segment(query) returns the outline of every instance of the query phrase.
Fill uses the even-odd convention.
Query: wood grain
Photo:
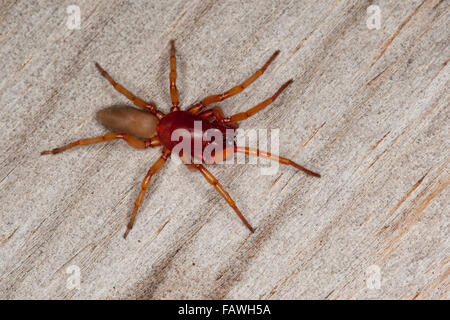
[[[157,1],[77,1],[81,11],[81,29],[69,30],[66,9],[72,2],[5,0],[0,7],[0,135],[0,298],[119,299],[169,299],[190,298],[223,299],[449,299],[449,173],[449,104],[450,4],[443,0],[395,1],[213,1],[183,0]],[[126,241],[122,237],[143,177],[160,153],[155,150],[135,151],[121,141],[78,148],[50,157],[41,157],[39,152],[81,138],[96,136],[107,132],[95,120],[96,111],[108,106],[127,103],[95,70],[95,60],[131,91],[168,111],[170,107],[169,82],[169,39],[176,39],[178,76],[177,81],[182,109],[210,94],[220,93],[248,78],[277,48],[282,52],[263,76],[239,95],[219,104],[228,115],[246,110],[274,93],[290,77],[295,81],[268,109],[244,122],[240,128],[279,129],[280,154],[323,174],[321,179],[312,178],[285,165],[274,175],[261,175],[261,166],[240,164],[209,167],[256,230],[252,235],[203,177],[171,161],[154,177],[133,229]],[[366,25],[368,5],[375,4],[381,8],[381,29],[370,29]],[[80,267],[80,289],[68,286],[68,266]],[[380,268],[380,288],[368,286],[373,268]]]

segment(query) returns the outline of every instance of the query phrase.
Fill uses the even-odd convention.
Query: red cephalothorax
[[[183,142],[187,144],[189,154],[187,160],[192,163],[195,159],[205,163],[214,163],[224,159],[216,159],[216,157],[220,157],[223,153],[217,154],[216,150],[229,150],[231,139],[227,139],[228,136],[234,137],[234,129],[225,126],[220,124],[215,120],[209,121],[199,116],[186,111],[174,111],[163,117],[159,122],[157,128],[157,135],[161,144],[169,150],[172,151],[174,147],[179,146],[179,150],[183,146]],[[181,158],[182,154],[178,153]],[[212,152],[207,151],[212,150]]]
[[[162,154],[156,162],[151,166],[144,179],[126,230],[123,237],[126,237],[133,226],[138,209],[142,202],[152,176],[163,167],[169,156],[177,147],[184,136],[191,148],[186,152],[177,150],[178,154],[187,165],[200,172],[228,203],[251,232],[255,231],[242,214],[229,194],[203,164],[214,164],[235,153],[242,153],[248,155],[261,157],[273,160],[283,164],[290,165],[312,176],[321,177],[318,173],[309,170],[289,159],[253,148],[237,146],[234,141],[234,129],[238,127],[238,122],[247,119],[270,105],[293,81],[287,81],[269,98],[244,112],[238,113],[230,117],[225,117],[220,107],[205,108],[210,105],[224,100],[241,92],[263,74],[267,68],[280,52],[276,51],[263,66],[242,83],[221,94],[208,96],[190,107],[185,111],[180,111],[178,91],[176,84],[176,62],[174,41],[171,41],[170,70],[169,78],[172,107],[167,114],[157,109],[155,104],[146,101],[136,96],[114,80],[99,64],[95,64],[101,75],[107,79],[114,88],[143,110],[130,107],[112,107],[101,110],[97,113],[98,120],[108,128],[115,131],[97,137],[78,140],[61,147],[42,152],[42,154],[55,154],[73,147],[121,139],[133,147],[139,149],[162,146]]]

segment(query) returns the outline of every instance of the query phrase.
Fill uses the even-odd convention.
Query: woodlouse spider
[[[220,94],[208,96],[181,112],[179,106],[179,97],[176,85],[177,74],[174,42],[172,39],[171,44],[169,84],[172,105],[170,112],[166,114],[157,109],[155,104],[147,102],[133,94],[112,78],[99,64],[94,63],[102,76],[106,78],[115,89],[129,99],[134,105],[144,110],[140,110],[133,107],[112,107],[101,110],[97,113],[97,118],[104,126],[115,131],[98,137],[79,140],[58,148],[42,152],[41,154],[55,154],[76,146],[80,146],[121,139],[134,148],[143,149],[151,147],[162,146],[162,154],[159,158],[150,168],[142,182],[140,191],[134,205],[134,209],[124,234],[125,239],[133,226],[137,213],[153,175],[162,168],[178,141],[172,139],[173,132],[178,129],[183,129],[191,133],[189,143],[201,146],[201,153],[189,152],[180,152],[179,156],[186,164],[194,170],[198,170],[226,201],[250,231],[255,231],[242,214],[229,194],[203,164],[216,163],[235,153],[240,153],[270,159],[286,165],[290,165],[312,176],[320,177],[319,174],[305,168],[289,159],[254,148],[237,146],[234,140],[229,138],[240,122],[256,114],[272,103],[294,80],[290,80],[285,83],[269,98],[244,112],[238,113],[229,117],[225,117],[220,107],[216,106],[206,110],[205,107],[224,100],[240,93],[262,75],[279,53],[277,50],[263,66],[242,83]],[[222,147],[223,152],[210,153],[209,158],[205,158],[203,151],[214,142]],[[221,139],[212,141],[205,139],[204,133],[210,129],[214,129],[221,133]],[[196,134],[193,123],[200,123],[202,128],[200,134]],[[196,159],[201,161],[191,161]]]

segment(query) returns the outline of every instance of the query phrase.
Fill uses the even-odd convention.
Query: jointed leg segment
[[[123,236],[125,239],[133,226],[136,215],[139,208],[142,203],[143,199],[150,182],[153,175],[162,168],[170,154],[169,150],[164,148],[161,157],[152,165],[147,174],[143,180],[141,185],[141,189],[137,198],[135,202],[134,208],[126,230]]]
[[[78,140],[61,147],[50,150],[44,151],[40,154],[42,155],[59,153],[73,147],[77,146],[81,146],[93,144],[102,142],[106,142],[119,139],[122,139],[128,143],[132,147],[138,149],[146,149],[144,148],[159,146],[160,142],[158,138],[154,137],[148,140],[143,141],[125,133],[109,133],[102,136]]]
[[[317,173],[305,168],[302,166],[289,159],[267,152],[261,151],[259,149],[246,147],[235,146],[234,149],[235,152],[243,153],[247,155],[250,155],[265,158],[276,161],[283,164],[290,165],[308,174],[316,177],[320,177],[320,174]]]
[[[293,80],[289,80],[280,87],[274,95],[253,107],[248,110],[244,112],[238,113],[230,117],[224,117],[222,109],[219,107],[214,107],[210,109],[204,111],[199,114],[199,117],[203,119],[215,118],[218,123],[232,127],[237,127],[237,122],[245,120],[252,116],[261,111],[276,100],[279,95],[293,82]]]
[[[245,218],[237,207],[235,203],[228,193],[227,192],[217,180],[203,165],[199,164],[196,164],[192,166],[194,166],[198,169],[209,183],[214,186],[214,187],[222,197],[226,200],[230,207],[232,207],[236,213],[249,230],[253,233],[255,231]]]
[[[95,65],[103,77],[105,77],[115,89],[126,97],[131,101],[137,106],[142,108],[150,112],[156,116],[160,119],[165,115],[157,109],[155,104],[147,102],[140,98],[136,96],[120,84],[115,81],[97,62]]]
[[[245,120],[252,116],[261,111],[276,100],[276,99],[281,93],[283,91],[294,81],[291,79],[282,85],[273,96],[267,99],[246,111],[244,112],[238,113],[230,117],[224,118],[223,120],[223,124],[230,124]]]
[[[264,65],[263,67],[258,70],[246,80],[240,84],[236,86],[221,94],[213,95],[207,97],[202,100],[198,103],[193,105],[187,110],[193,114],[197,114],[205,107],[213,103],[220,102],[241,92],[257,79],[258,77],[262,75],[270,64],[276,57],[280,53],[277,50],[269,59]]]
[[[171,45],[170,66],[170,72],[169,76],[170,84],[170,93],[172,104],[171,112],[175,111],[179,111],[179,97],[178,90],[176,86],[177,71],[176,70],[176,60],[175,53],[174,40],[171,40]]]
[[[198,116],[202,119],[208,120],[209,119],[214,119],[218,123],[224,125],[224,120],[227,119],[224,115],[223,111],[220,107],[216,106],[212,108],[204,111],[198,114]],[[237,123],[232,123],[230,122],[226,124],[227,126],[233,128],[238,128]]]

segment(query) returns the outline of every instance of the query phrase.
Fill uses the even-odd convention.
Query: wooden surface
[[[0,113],[1,123],[0,158],[0,298],[124,299],[209,298],[279,299],[284,298],[352,299],[356,298],[449,299],[449,97],[450,15],[449,2],[441,0],[397,1],[204,1],[193,0],[143,1],[51,1],[3,0],[0,9]],[[95,112],[106,106],[128,103],[95,71],[95,60],[132,91],[167,111],[169,107],[169,39],[176,38],[180,97],[184,108],[208,94],[219,93],[244,80],[278,48],[282,52],[268,71],[242,94],[220,103],[227,115],[243,111],[269,96],[290,77],[296,80],[271,107],[242,124],[241,128],[280,129],[280,153],[322,174],[322,179],[312,178],[283,165],[275,175],[261,175],[260,166],[239,164],[209,168],[226,188],[257,231],[251,235],[232,211],[201,175],[169,161],[152,182],[134,227],[126,241],[122,237],[143,176],[160,154],[159,150],[135,151],[121,141],[74,149],[55,156],[40,157],[39,152],[77,139],[106,133],[95,119]],[[70,30],[66,25],[69,4],[78,4],[81,11],[81,29]],[[367,6],[377,4],[381,10],[381,29],[367,28]],[[80,270],[80,288],[72,288],[68,283],[73,265]]]

